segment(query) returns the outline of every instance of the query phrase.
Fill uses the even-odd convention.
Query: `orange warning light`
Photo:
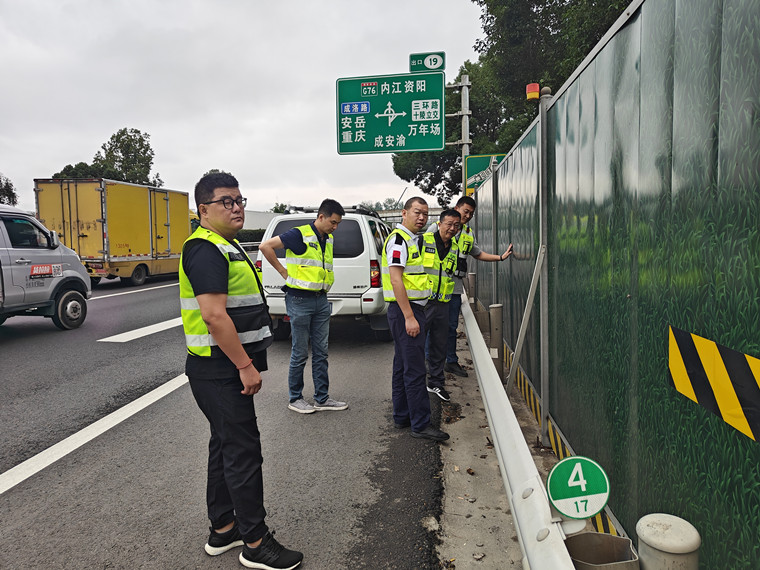
[[[527,100],[535,99],[539,98],[540,87],[538,83],[531,83],[526,85],[526,94]]]

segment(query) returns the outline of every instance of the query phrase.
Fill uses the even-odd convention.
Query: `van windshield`
[[[364,245],[359,224],[356,220],[344,218],[338,226],[333,234],[334,238],[333,255],[334,259],[345,258],[352,258],[360,256],[364,250]],[[280,220],[275,227],[272,236],[278,236],[295,227],[306,225],[313,220],[294,219]],[[277,249],[275,251],[278,258],[285,258],[285,249]]]

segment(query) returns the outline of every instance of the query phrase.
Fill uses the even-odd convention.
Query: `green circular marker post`
[[[606,505],[609,498],[610,488],[609,481],[606,474],[600,465],[591,459],[581,456],[573,456],[564,459],[557,463],[549,474],[547,481],[547,492],[552,505],[564,516],[574,519],[583,519],[591,517],[599,513]]]

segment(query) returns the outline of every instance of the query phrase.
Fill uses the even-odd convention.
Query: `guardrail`
[[[493,362],[465,293],[463,294],[462,310],[467,337],[501,472],[523,555],[523,566],[525,570],[533,569],[574,570],[574,565],[564,542],[565,536],[560,525],[562,519],[553,517],[548,497],[542,481]]]

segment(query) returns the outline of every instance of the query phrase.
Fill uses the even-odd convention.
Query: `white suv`
[[[383,296],[381,273],[382,250],[385,240],[391,231],[386,223],[379,218],[375,212],[356,207],[345,209],[346,213],[335,232],[333,249],[335,282],[328,293],[328,300],[331,304],[332,316],[362,316],[367,319],[377,338],[381,340],[391,340],[386,316],[387,306]],[[264,289],[274,323],[274,336],[277,341],[287,339],[290,333],[289,319],[286,314],[285,295],[282,289],[285,282],[259,251],[257,265],[262,268]],[[284,214],[271,220],[263,236],[262,241],[281,234],[295,227],[307,224],[315,220],[318,212],[314,209],[291,214]],[[277,258],[284,259],[285,249],[277,249]]]

